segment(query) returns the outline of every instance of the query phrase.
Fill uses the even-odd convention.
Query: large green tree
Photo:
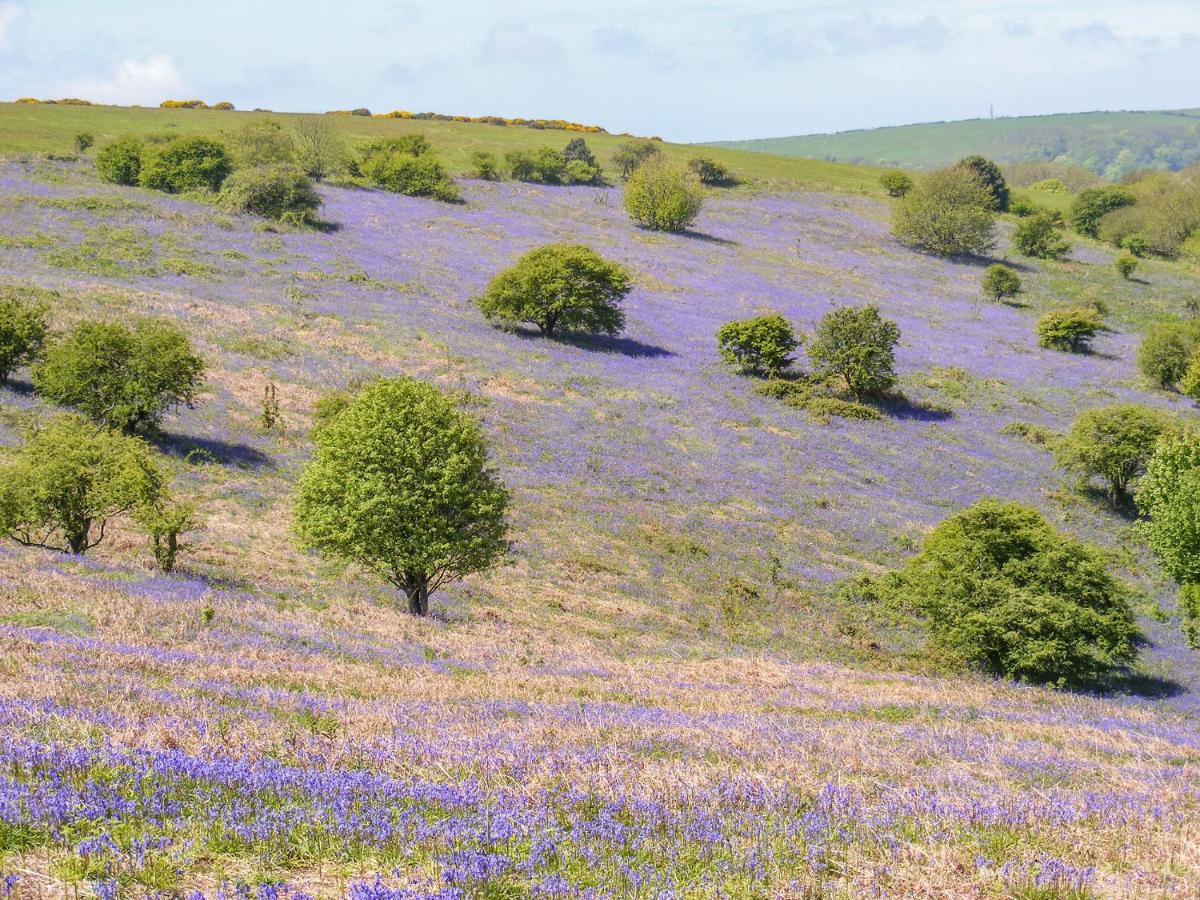
[[[857,401],[869,396],[880,396],[892,387],[896,380],[894,368],[894,348],[899,339],[900,331],[896,323],[881,316],[876,307],[870,305],[863,307],[843,307],[829,312],[819,322],[807,352],[815,370],[820,375],[842,378]]]
[[[896,202],[893,211],[893,234],[903,243],[930,253],[945,256],[968,256],[985,254],[995,246],[996,225],[992,194],[971,169],[955,166],[931,173],[920,180],[915,187]]]
[[[1169,417],[1162,412],[1133,404],[1116,404],[1082,412],[1075,420],[1065,437],[1055,448],[1055,455],[1060,465],[1086,479],[1097,477],[1106,481],[1111,502],[1115,505],[1128,498],[1128,492],[1133,479],[1141,474],[1154,452],[1158,440],[1171,423]]]

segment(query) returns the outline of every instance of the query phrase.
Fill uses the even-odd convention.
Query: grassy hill
[[[143,536],[124,522],[84,559],[0,544],[0,882],[16,896],[400,899],[974,897],[1016,898],[1179,897],[1200,893],[1194,825],[1200,816],[1200,658],[1183,643],[1172,589],[1130,526],[1057,469],[1048,450],[1016,433],[1060,433],[1081,409],[1125,400],[1194,415],[1178,396],[1150,389],[1135,372],[1134,350],[1147,320],[1183,313],[1200,280],[1184,266],[1147,259],[1132,282],[1113,271],[1111,250],[1080,240],[1065,262],[1016,261],[1027,289],[1013,305],[980,301],[981,265],[917,255],[890,238],[887,206],[850,166],[723,152],[755,185],[710,194],[694,232],[667,236],[633,228],[615,189],[462,181],[462,205],[323,184],[325,231],[283,229],[188,198],[100,183],[88,160],[52,160],[80,129],[108,138],[136,128],[220,131],[241,114],[1,107],[0,137],[17,154],[0,163],[0,281],[46,288],[55,329],[89,318],[165,317],[186,329],[209,369],[198,405],[170,415],[157,442],[176,492],[195,501],[204,518],[172,575],[153,570]],[[371,377],[403,373],[471,394],[499,475],[512,491],[513,548],[506,565],[438,592],[428,621],[405,616],[394,592],[359,570],[340,571],[295,546],[289,508],[319,397]],[[1097,696],[1016,685],[953,669],[910,630],[888,627],[838,597],[843,579],[901,563],[936,522],[984,495],[1031,503],[1062,529],[1100,546],[1133,593],[1144,643],[1138,668]],[[761,395],[717,358],[713,332],[726,320],[773,308],[807,332],[832,307],[872,302],[901,327],[897,368],[904,395],[873,421],[819,418]],[[583,242],[636,273],[621,338],[554,341],[489,326],[471,299],[522,252],[550,241]],[[1103,301],[1111,328],[1088,355],[1039,349],[1032,324],[1047,309]],[[563,134],[421,122],[443,157],[460,166],[472,149],[566,141]],[[0,444],[11,445],[43,409],[23,370],[0,393]],[[413,127],[406,123],[343,120],[350,135]],[[264,430],[262,401],[273,385],[283,421]]]
[[[1006,162],[1054,160],[1079,166],[1111,178],[1148,166],[1178,169],[1200,160],[1200,109],[1156,112],[1098,112],[931,123],[836,133],[725,142],[712,145],[770,154],[929,170],[975,153]]]

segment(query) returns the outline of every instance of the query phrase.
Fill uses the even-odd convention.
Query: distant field
[[[1139,167],[1165,163],[1174,169],[1200,160],[1200,109],[1161,112],[1101,112],[957,121],[835,133],[727,142],[712,145],[779,155],[908,168],[925,169],[947,164],[967,154],[979,153],[1005,162],[1055,160],[1080,165],[1102,175],[1115,176]]]
[[[90,131],[100,144],[128,133],[146,134],[164,132],[216,134],[237,128],[254,119],[265,118],[287,121],[293,114],[256,112],[88,106],[67,106],[0,103],[0,155],[70,151],[75,133]],[[470,167],[472,153],[481,149],[502,155],[515,149],[532,149],[546,145],[560,147],[576,135],[570,132],[519,127],[423,120],[376,119],[366,117],[330,116],[349,143],[385,136],[419,132],[427,136],[452,171],[465,173]],[[765,156],[759,153],[663,143],[663,150],[674,159],[685,160],[702,152],[729,165],[744,180],[799,187],[878,194],[877,169],[815,160]],[[611,154],[627,137],[600,134],[584,136],[604,166],[611,167]]]

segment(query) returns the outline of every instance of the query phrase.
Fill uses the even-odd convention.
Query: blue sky
[[[1086,110],[1200,107],[1200,0],[1007,0],[845,0],[838,2],[570,0],[508,0],[504,2],[361,0],[319,3],[291,0],[0,0],[0,98],[78,96],[104,102],[154,104],[170,96],[232,101],[240,108],[319,111],[349,107],[563,118],[685,141],[785,135],[987,115],[990,102],[1000,116]]]

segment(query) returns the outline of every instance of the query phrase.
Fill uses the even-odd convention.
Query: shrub
[[[228,101],[222,101],[213,105],[211,108],[218,111],[234,111],[235,107],[233,103]]]
[[[978,180],[984,185],[991,199],[990,207],[997,212],[1006,212],[1009,206],[1010,192],[1005,179],[998,165],[982,156],[967,156],[958,162],[957,166],[975,175]]]
[[[613,161],[623,179],[628,179],[641,164],[651,159],[662,157],[662,151],[657,143],[649,140],[639,140],[622,143],[616,149],[613,155]]]
[[[1079,234],[1097,238],[1100,221],[1105,215],[1114,210],[1134,203],[1135,199],[1132,193],[1124,187],[1112,186],[1108,187],[1093,188],[1082,191],[1072,204],[1068,217],[1070,224]]]
[[[571,160],[566,163],[562,177],[563,184],[579,184],[592,185],[601,184],[602,174],[600,169],[581,160]]]
[[[94,145],[95,140],[93,134],[86,132],[80,132],[75,135],[74,140],[74,145],[77,152],[81,154],[84,153]]]
[[[1184,376],[1192,359],[1200,348],[1200,322],[1169,322],[1157,323],[1148,327],[1139,346],[1137,357],[1139,367],[1143,374],[1158,386],[1167,389],[1174,388]]]
[[[134,510],[134,518],[147,535],[152,553],[159,571],[170,573],[174,571],[178,555],[185,548],[179,540],[182,535],[198,527],[200,523],[193,504],[174,500],[163,491],[159,496]]]
[[[524,182],[557,185],[563,182],[567,164],[562,155],[552,147],[541,147],[536,152],[524,151],[512,151],[505,155],[513,179]]]
[[[1149,240],[1144,234],[1135,233],[1127,236],[1122,240],[1120,246],[1137,258],[1143,258],[1149,256],[1152,250]]]
[[[144,318],[129,327],[119,323],[83,322],[47,346],[44,358],[32,368],[32,381],[37,392],[51,402],[74,407],[98,422],[126,433],[153,430],[167,411],[180,405],[193,405],[203,377],[204,362],[193,353],[187,337],[172,324]]]
[[[1032,190],[1058,194],[1066,194],[1071,192],[1069,188],[1058,178],[1048,178],[1033,183],[1029,185],[1029,189]]]
[[[985,186],[969,170],[952,167],[929,174],[895,204],[893,212],[893,233],[902,243],[934,254],[946,256],[985,254],[995,246],[995,218],[991,208],[992,197]]]
[[[1140,481],[1135,496],[1137,507],[1145,518],[1137,525],[1166,572],[1182,584],[1200,584],[1200,432],[1194,426],[1169,432],[1161,437]]]
[[[1044,259],[1060,259],[1070,251],[1070,245],[1063,237],[1061,228],[1053,214],[1043,212],[1024,219],[1017,224],[1013,233],[1013,243],[1016,250],[1023,255]]]
[[[750,319],[724,323],[716,332],[719,355],[743,374],[775,379],[792,364],[791,355],[801,344],[788,321],[777,312]]]
[[[912,178],[907,174],[898,170],[882,173],[879,180],[881,185],[892,198],[901,198],[908,194],[914,186]]]
[[[1078,416],[1065,436],[1055,447],[1055,456],[1060,465],[1085,480],[1096,477],[1107,482],[1110,501],[1115,506],[1127,499],[1130,485],[1144,470],[1154,452],[1158,440],[1170,425],[1164,413],[1133,404],[1118,404],[1086,411]]]
[[[1089,309],[1070,309],[1049,312],[1038,320],[1036,330],[1040,347],[1068,352],[1084,352],[1089,348],[1090,342],[1101,329],[1102,325],[1096,313]]]
[[[993,264],[986,269],[982,279],[982,291],[985,297],[998,301],[1015,296],[1021,291],[1022,283],[1017,273],[1009,267],[999,264]]]
[[[1009,212],[1019,218],[1025,218],[1036,215],[1042,209],[1035,204],[1026,200],[1020,199],[1012,199],[1009,205]]]
[[[233,160],[227,149],[220,143],[208,138],[198,137],[171,141],[155,151],[146,155],[140,175],[140,183],[146,187],[171,193],[179,193],[192,190],[218,191],[225,179],[233,169]]]
[[[1196,353],[1192,357],[1179,383],[1179,389],[1181,393],[1195,401],[1200,401],[1200,353]]]
[[[19,543],[75,554],[83,553],[101,543],[111,520],[154,501],[161,491],[162,479],[149,448],[141,441],[95,425],[78,416],[62,414],[26,435],[22,444],[0,461],[0,532]]]
[[[248,123],[228,135],[228,139],[239,167],[281,166],[294,164],[296,159],[296,143],[291,133],[279,122],[267,119],[259,119]]]
[[[1129,280],[1138,267],[1138,258],[1132,253],[1126,251],[1118,255],[1114,260],[1114,267],[1124,280]]]
[[[707,157],[697,157],[688,161],[687,165],[688,169],[702,185],[716,187],[726,187],[736,185],[738,181],[737,177],[722,163]]]
[[[431,155],[433,151],[432,145],[423,134],[410,134],[396,137],[375,139],[359,145],[357,151],[360,166],[364,165],[373,156],[382,154],[399,153],[415,156],[422,156]]]
[[[308,224],[315,220],[315,214],[323,202],[309,179],[301,170],[290,167],[278,166],[247,169],[236,172],[226,180],[221,192],[221,205],[232,211],[246,213],[295,225]]]
[[[313,181],[320,182],[340,168],[345,161],[345,148],[330,121],[320,116],[301,116],[293,120],[292,133],[296,147],[296,163]]]
[[[664,162],[655,160],[641,163],[629,176],[624,191],[623,203],[631,218],[642,227],[654,230],[677,232],[685,230],[695,222],[703,202],[702,190],[696,179],[685,171]]]
[[[98,174],[103,180],[120,185],[131,186],[139,183],[144,145],[140,139],[130,136],[118,140],[105,146],[96,154],[95,163]]]
[[[1177,608],[1182,621],[1182,628],[1189,645],[1192,649],[1200,649],[1200,584],[1187,583],[1181,585],[1177,597]]]
[[[6,383],[15,370],[34,361],[40,354],[47,334],[46,317],[46,307],[36,290],[7,287],[0,289],[0,384]]]
[[[553,244],[535,249],[523,255],[515,265],[494,277],[476,302],[487,319],[510,323],[532,323],[547,337],[562,329],[617,335],[624,329],[624,317],[620,304],[631,289],[631,278],[625,267],[605,260],[593,251],[581,245]]]
[[[843,307],[827,313],[818,323],[808,354],[816,372],[823,376],[837,377],[843,380],[856,400],[882,395],[895,384],[894,348],[901,334],[896,323],[882,317],[876,307],[869,305],[864,307]]]
[[[362,173],[375,185],[385,190],[410,196],[430,198],[447,202],[456,202],[459,198],[458,189],[441,164],[429,154],[416,155],[400,151],[380,151],[372,154],[361,166]]]
[[[561,153],[562,158],[566,164],[576,161],[581,162],[590,167],[598,170],[599,166],[594,155],[583,138],[576,137],[571,139]]]
[[[920,552],[881,586],[925,617],[933,640],[983,671],[1024,681],[1062,686],[1088,684],[1135,660],[1137,632],[1126,589],[1109,574],[1099,553],[1052,528],[1037,511],[1014,503],[985,499],[945,520],[928,535]]]
[[[488,469],[486,446],[477,421],[459,409],[434,386],[403,377],[370,383],[341,411],[314,434],[316,452],[300,476],[294,507],[295,530],[305,545],[332,559],[360,565],[405,593],[410,614],[427,615],[429,596],[445,583],[491,567],[505,552],[507,490]]]
[[[475,151],[472,155],[472,177],[490,181],[499,179],[499,167],[495,154],[485,151]]]

